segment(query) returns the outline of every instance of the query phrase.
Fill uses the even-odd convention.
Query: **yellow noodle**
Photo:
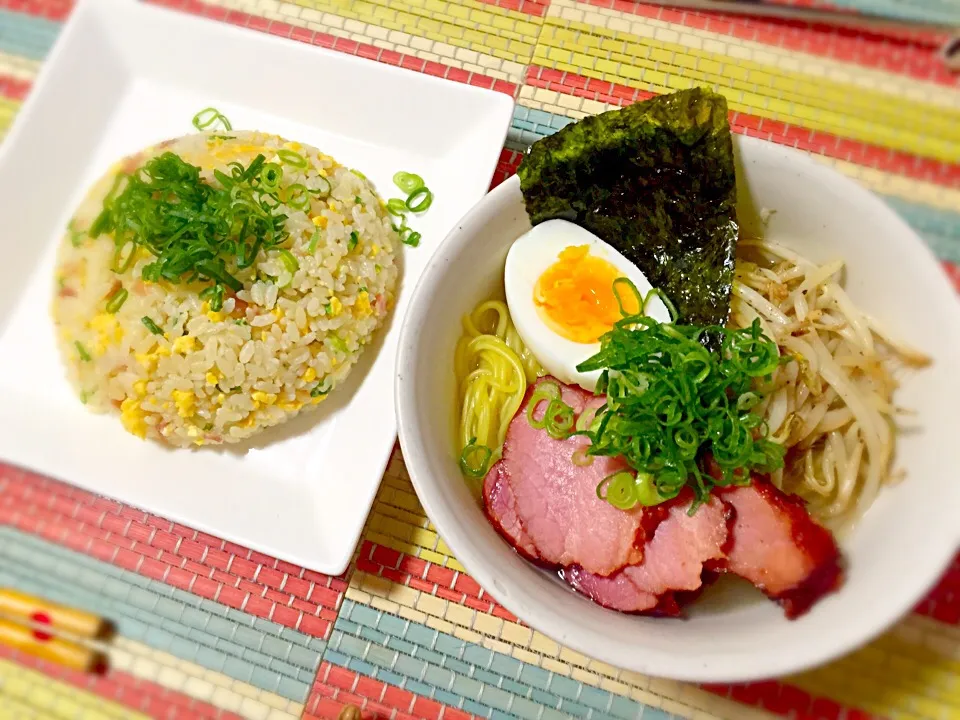
[[[454,360],[460,406],[458,436],[460,450],[472,442],[492,449],[491,463],[498,457],[502,448],[508,424],[521,406],[527,386],[544,372],[533,356],[524,345],[510,319],[508,308],[501,300],[490,300],[481,303],[462,320],[463,334],[458,341]]]

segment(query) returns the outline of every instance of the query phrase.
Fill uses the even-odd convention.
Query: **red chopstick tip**
[[[44,626],[51,626],[52,622],[51,618],[47,613],[40,611],[30,614],[30,620],[37,625]],[[33,631],[33,636],[39,641],[44,642],[53,639],[53,635],[40,629],[36,628]]]

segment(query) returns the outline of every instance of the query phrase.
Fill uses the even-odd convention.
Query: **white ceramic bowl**
[[[896,463],[908,471],[906,481],[884,493],[841,546],[849,567],[845,586],[795,622],[786,620],[780,608],[744,584],[710,589],[690,607],[688,619],[659,619],[621,614],[596,606],[518,556],[490,525],[461,478],[454,440],[456,406],[453,358],[461,317],[482,299],[502,290],[503,263],[510,244],[530,227],[516,176],[490,193],[455,227],[427,267],[411,300],[401,334],[396,391],[400,440],[409,472],[424,509],[456,556],[485,589],[527,624],[567,646],[611,664],[647,674],[691,681],[730,682],[784,675],[827,661],[870,640],[908,611],[936,581],[960,544],[957,411],[960,400],[960,306],[940,267],[925,245],[884,203],[853,182],[799,152],[742,137],[737,142],[741,226],[756,229],[759,208],[775,209],[764,234],[819,262],[842,256],[848,263],[846,286],[855,302],[935,359],[932,367],[906,378],[897,401],[918,411],[918,428],[899,435]]]

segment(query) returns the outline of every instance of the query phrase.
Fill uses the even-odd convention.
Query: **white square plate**
[[[393,386],[399,320],[424,264],[456,221],[486,193],[511,119],[513,103],[507,96],[127,0],[86,0],[76,8],[0,153],[0,194],[4,227],[0,279],[0,458],[304,566],[336,575],[347,567],[393,446],[396,432]],[[127,434],[115,416],[97,416],[84,409],[66,381],[49,313],[57,238],[89,184],[123,156],[164,139],[192,132],[191,119],[200,108],[218,106],[237,129],[260,129],[317,146],[346,165],[364,171],[386,198],[395,195],[391,177],[398,169],[420,173],[436,194],[432,209],[413,223],[423,236],[418,249],[404,248],[402,285],[391,323],[362,357],[347,383],[315,412],[273,429],[242,447],[170,450]]]

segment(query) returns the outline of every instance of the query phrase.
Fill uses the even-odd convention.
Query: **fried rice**
[[[118,414],[124,428],[135,435],[182,447],[237,442],[318,406],[345,378],[392,307],[399,274],[399,240],[374,186],[359,173],[342,166],[317,149],[258,132],[230,132],[225,134],[199,133],[169,141],[122,160],[94,185],[76,212],[59,248],[53,309],[59,347],[71,381],[83,403],[91,410]],[[273,211],[286,216],[287,241],[280,247],[262,251],[251,267],[234,272],[243,289],[227,295],[219,312],[199,297],[205,283],[145,282],[140,273],[155,257],[140,245],[128,270],[114,272],[116,246],[111,236],[90,237],[88,232],[120,175],[136,172],[152,157],[169,151],[201,169],[201,177],[215,187],[214,169],[229,173],[229,163],[249,164],[259,154],[278,163],[278,149],[292,150],[307,160],[307,168],[284,168],[283,186],[298,183],[311,187],[328,180],[330,193],[301,210],[282,204]],[[120,309],[110,313],[106,304],[121,287],[128,293]],[[289,252],[297,262],[281,257],[281,249]]]

